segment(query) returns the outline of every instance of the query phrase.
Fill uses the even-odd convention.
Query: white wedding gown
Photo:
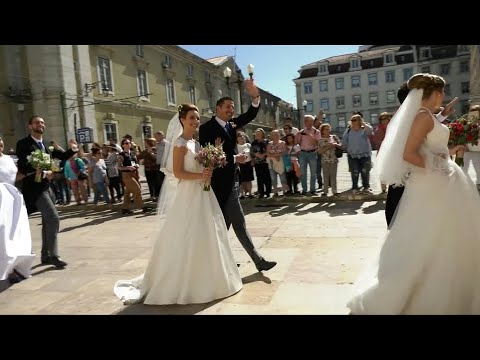
[[[114,293],[126,304],[141,302],[151,305],[186,304],[205,303],[230,296],[239,291],[243,285],[229,242],[227,230],[222,212],[213,191],[203,191],[203,181],[180,180],[173,200],[162,223],[160,231],[154,241],[153,250],[145,274],[133,280],[120,280],[115,284]],[[203,168],[195,159],[197,144],[194,140],[187,141],[180,137],[175,141],[175,146],[186,146],[188,151],[185,156],[184,167],[187,172],[201,173]]]
[[[31,253],[32,247],[32,243],[30,229],[27,212],[21,192],[14,186],[17,170],[17,168],[12,158],[6,154],[0,157],[0,280],[6,280],[9,274],[15,270],[27,279],[31,274],[31,268],[35,255]]]
[[[354,284],[354,296],[347,305],[353,314],[480,314],[479,294],[480,284],[480,199],[475,185],[453,161],[449,159],[447,143],[449,138],[449,129],[432,116],[434,127],[427,136],[420,152],[426,157],[428,166],[424,169],[415,168],[406,182],[405,190],[396,212],[391,229],[387,231],[384,242],[374,263]],[[433,154],[443,154],[442,158]]]

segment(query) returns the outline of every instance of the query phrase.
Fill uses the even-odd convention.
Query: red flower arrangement
[[[448,124],[448,126],[450,133],[448,144],[450,146],[471,144],[472,145],[478,145],[479,139],[479,133],[480,127],[478,122],[472,115],[467,114],[458,118],[454,121]],[[460,166],[464,166],[464,150],[460,150],[462,151],[457,151],[455,158],[455,162]]]

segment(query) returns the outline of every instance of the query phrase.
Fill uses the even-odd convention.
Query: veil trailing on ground
[[[386,135],[378,152],[377,161],[378,176],[381,183],[397,186],[403,186],[408,176],[409,170],[413,166],[403,159],[403,155],[407,139],[414,119],[421,106],[423,94],[423,89],[412,89],[409,93],[406,99],[388,124]]]
[[[175,198],[177,188],[178,180],[174,175],[173,170],[173,149],[175,141],[183,133],[183,128],[180,122],[178,113],[176,113],[174,117],[170,120],[165,137],[165,147],[161,163],[160,171],[164,172],[165,177],[157,205],[157,217],[159,218],[160,222],[159,226],[161,227],[165,215]]]

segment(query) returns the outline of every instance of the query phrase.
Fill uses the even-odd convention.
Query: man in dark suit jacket
[[[403,194],[405,187],[401,186],[393,187],[391,184],[388,189],[385,210],[385,215],[388,229],[390,228],[395,212]],[[439,121],[442,122],[450,116],[454,111],[453,106],[458,100],[458,98],[454,98],[445,108],[440,108],[438,113],[436,116]],[[400,104],[403,104],[411,89],[408,89],[407,82],[404,82],[400,87],[397,94]],[[388,126],[387,129],[388,132]]]
[[[239,198],[239,189],[238,164],[246,162],[247,156],[244,154],[237,154],[236,147],[236,128],[244,126],[253,120],[257,115],[260,104],[260,97],[259,92],[252,80],[246,80],[245,84],[247,92],[252,98],[252,104],[245,114],[241,114],[237,118],[233,118],[235,110],[233,99],[229,97],[224,97],[218,100],[216,106],[216,115],[210,120],[200,126],[199,133],[199,140],[201,145],[223,143],[223,149],[226,154],[227,164],[224,168],[214,169],[211,181],[211,186],[215,194],[223,213],[227,227],[228,229],[232,225],[236,235],[244,248],[252,259],[259,271],[265,271],[270,269],[276,265],[276,262],[267,261],[258,253],[246,228],[244,215]]]
[[[59,217],[55,205],[55,198],[50,186],[50,182],[55,174],[51,171],[42,170],[42,178],[41,182],[35,182],[35,177],[37,170],[28,162],[27,157],[34,151],[39,149],[46,153],[50,154],[51,158],[56,158],[62,160],[67,160],[78,150],[73,147],[66,152],[55,147],[52,152],[43,140],[43,135],[45,128],[45,122],[41,117],[35,115],[29,120],[28,125],[32,133],[25,138],[18,141],[16,148],[16,153],[18,157],[18,172],[25,176],[22,181],[22,190],[27,209],[28,215],[40,210],[42,217],[42,239],[41,260],[42,264],[51,264],[58,268],[63,268],[68,264],[59,258],[57,237],[59,229]]]

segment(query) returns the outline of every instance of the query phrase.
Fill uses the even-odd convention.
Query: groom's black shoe
[[[48,260],[47,264],[53,265],[57,268],[63,268],[68,265],[67,263],[61,260],[57,257],[53,256],[54,257],[49,257]]]
[[[267,261],[264,259],[263,259],[258,263],[257,262],[256,267],[259,272],[262,271],[267,271],[273,268],[277,263],[273,261]]]

